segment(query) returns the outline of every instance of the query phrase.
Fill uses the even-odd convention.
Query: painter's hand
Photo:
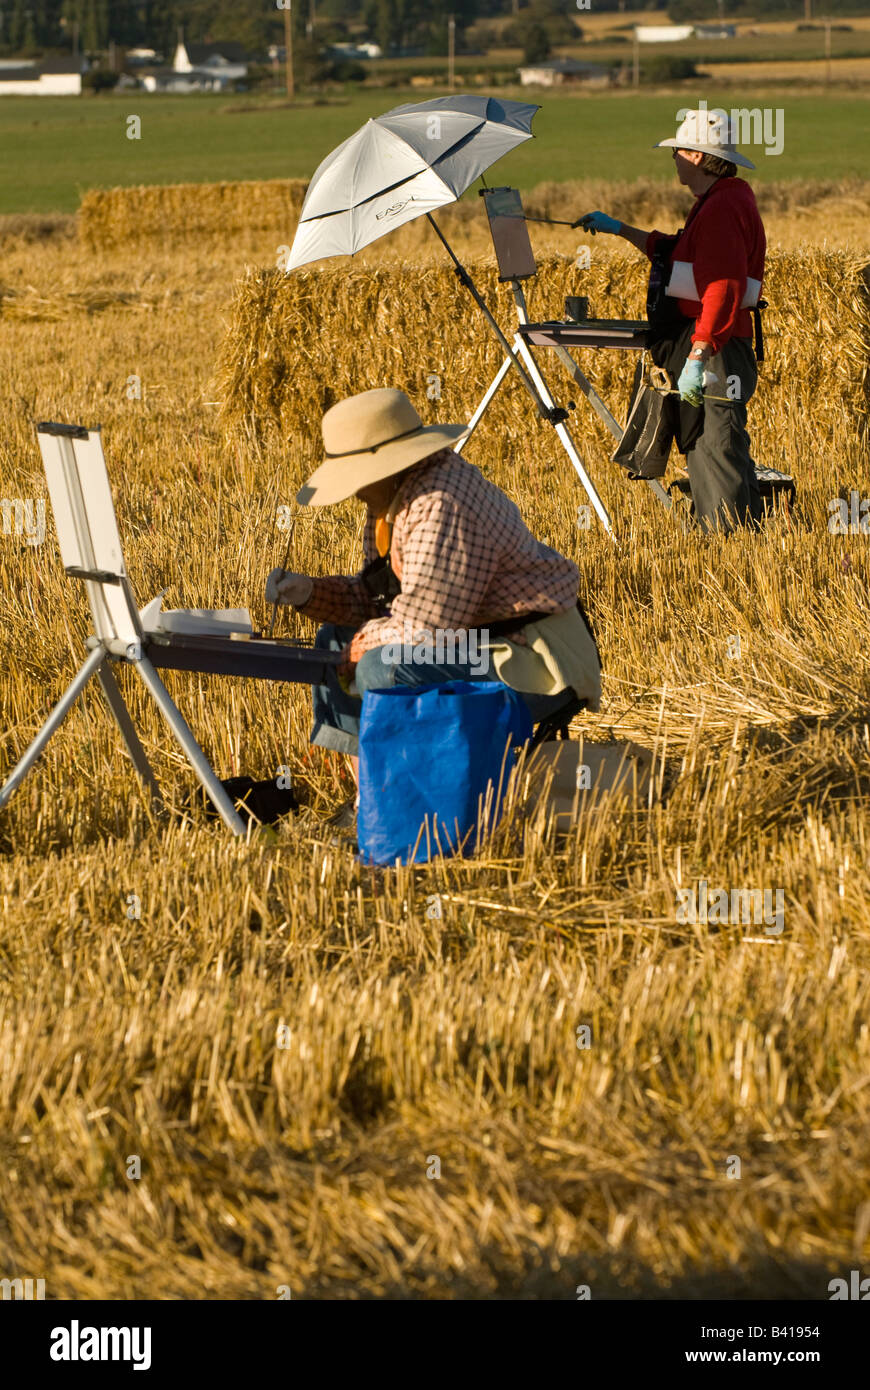
[[[267,604],[279,603],[296,607],[301,607],[310,599],[313,588],[313,580],[308,576],[285,571],[279,567],[272,570],[266,581],[265,597]]]
[[[579,227],[583,230],[593,235],[599,232],[618,234],[622,225],[621,222],[600,211],[595,211],[585,215],[572,224],[574,228]]]
[[[677,385],[680,395],[680,399],[694,406],[699,406],[703,403],[704,366],[703,362],[697,359],[688,358],[679,377]]]

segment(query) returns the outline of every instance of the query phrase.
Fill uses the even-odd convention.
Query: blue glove
[[[687,359],[678,380],[677,386],[680,394],[680,399],[694,406],[699,406],[703,403],[704,365],[700,360]]]
[[[621,222],[600,211],[595,211],[584,216],[573,224],[594,235],[598,232],[604,232],[617,235],[621,227]]]

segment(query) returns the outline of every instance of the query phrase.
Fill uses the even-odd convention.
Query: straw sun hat
[[[337,403],[326,412],[322,421],[325,460],[296,495],[298,504],[320,506],[340,502],[365,487],[396,474],[443,448],[453,446],[467,431],[467,425],[424,425],[410,399],[401,390],[388,388],[370,390]]]
[[[687,110],[674,138],[660,140],[654,148],[671,147],[699,151],[716,155],[722,159],[753,170],[756,166],[735,148],[732,122],[727,113],[714,109]]]

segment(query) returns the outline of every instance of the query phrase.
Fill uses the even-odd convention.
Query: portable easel
[[[89,656],[0,790],[0,809],[8,802],[90,681],[96,675],[138,775],[149,790],[156,812],[166,814],[156,779],[111,667],[115,662],[131,666],[151,694],[198,779],[227,827],[239,836],[245,834],[245,824],[159,676],[158,668],[316,684],[325,682],[328,668],[339,663],[341,654],[261,640],[236,640],[230,637],[144,631],[125,565],[99,431],[75,425],[44,423],[36,427],[64,566],[67,574],[85,583],[95,632],[86,639]]]
[[[550,420],[605,530],[612,536],[611,520],[593,485],[565,423],[569,412],[557,406],[531,351],[532,346],[551,347],[616,440],[621,441],[624,431],[569,352],[569,345],[641,351],[645,349],[649,325],[644,321],[596,320],[530,323],[522,281],[537,275],[537,265],[530,241],[520,194],[516,189],[505,187],[482,190],[498,264],[500,283],[510,282],[516,307],[518,326],[511,345],[498,333],[509,352],[470,420],[462,445],[467,443],[512,366],[518,369],[525,385],[535,399],[542,417]],[[657,479],[646,480],[660,502],[669,510],[674,503]]]

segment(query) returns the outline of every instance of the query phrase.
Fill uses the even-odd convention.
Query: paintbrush
[[[281,569],[281,574],[279,580],[288,572],[288,566],[291,556],[292,545],[296,522],[296,516],[294,516],[290,526],[287,545]],[[277,615],[280,600],[276,599],[273,606],[273,610],[267,634],[268,638],[272,637]]]

